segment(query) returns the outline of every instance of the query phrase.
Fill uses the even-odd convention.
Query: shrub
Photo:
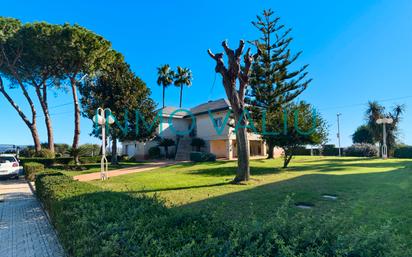
[[[149,158],[151,159],[155,159],[160,157],[161,156],[161,152],[160,147],[156,146],[154,147],[150,147],[148,151]]]
[[[104,191],[91,184],[75,181],[70,177],[58,173],[40,174],[36,179],[37,195],[48,211],[68,256],[242,256],[389,256],[408,256],[408,252],[402,252],[400,248],[404,244],[397,242],[396,231],[390,223],[374,228],[363,226],[351,226],[346,217],[340,217],[333,211],[319,217],[306,213],[293,214],[292,200],[288,197],[277,211],[263,221],[251,213],[247,222],[240,220],[223,220],[211,210],[205,215],[200,212],[183,212],[168,208],[156,197],[142,196],[132,196],[126,193]]]
[[[82,156],[84,157],[79,157],[80,163],[85,164],[101,163],[100,162],[102,157],[100,156]],[[108,160],[110,160],[109,157]]]
[[[367,144],[355,144],[345,149],[345,154],[346,156],[357,157],[377,157],[379,152],[377,147],[375,145]]]
[[[53,152],[48,149],[42,149],[37,153],[36,152],[35,157],[46,158],[54,158],[55,156],[54,152]]]
[[[44,165],[40,163],[32,162],[28,162],[23,165],[24,170],[25,174],[25,178],[30,181],[34,181],[35,179],[36,174],[37,174],[44,171]]]
[[[339,148],[335,147],[335,145],[324,145],[322,148],[322,152],[323,156],[338,156],[339,154]]]
[[[23,149],[20,152],[20,156],[23,157],[31,158],[34,157],[35,153],[35,150],[34,149],[30,147],[27,147]]]
[[[399,146],[401,147],[397,147],[394,152],[394,157],[397,158],[412,158],[412,146]]]
[[[171,158],[171,156],[169,154],[169,148],[175,145],[175,141],[173,139],[167,138],[161,138],[159,142],[159,146],[164,148],[166,158]]]
[[[216,161],[216,155],[212,154],[213,153],[201,152],[191,152],[190,155],[190,160],[194,162],[205,162]]]
[[[201,138],[193,138],[191,142],[191,146],[194,147],[195,147],[197,152],[200,152],[201,148],[205,146],[206,144],[206,142]]]
[[[130,161],[130,157],[126,154],[127,155],[121,155],[119,159],[119,161],[126,161],[124,162]]]

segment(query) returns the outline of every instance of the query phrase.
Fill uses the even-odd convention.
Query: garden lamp
[[[376,123],[378,124],[382,124],[383,126],[383,143],[381,153],[382,151],[382,157],[383,159],[387,159],[388,158],[387,145],[387,141],[386,124],[391,124],[393,123],[393,119],[391,118],[380,118],[382,119],[377,119]]]
[[[93,121],[99,125],[101,126],[102,144],[102,148],[101,169],[101,179],[104,180],[108,179],[108,161],[106,157],[106,124],[110,125],[114,123],[115,122],[113,118],[110,114],[111,114],[111,110],[108,108],[104,109],[99,107],[97,110],[97,114],[93,117]],[[108,116],[104,116],[107,111],[109,114]]]

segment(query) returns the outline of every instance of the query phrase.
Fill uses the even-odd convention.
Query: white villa
[[[175,107],[165,107],[162,111],[162,120],[157,128],[156,133],[162,137],[174,139],[177,148],[171,147],[168,152],[176,152],[176,160],[188,160],[192,148],[190,145],[192,138],[196,137],[201,138],[206,142],[206,147],[201,151],[206,151],[215,154],[217,158],[228,159],[233,159],[237,157],[236,136],[232,127],[227,125],[233,123],[230,117],[226,125],[225,118],[230,108],[230,104],[228,100],[224,99],[220,99],[215,101],[210,101],[185,111],[182,111]],[[157,145],[156,141],[141,142],[135,141],[124,141],[122,144],[122,153],[136,159],[147,159],[149,148]],[[248,136],[250,148],[250,157],[266,157],[266,145],[259,135],[249,132]],[[278,148],[273,155],[280,156],[281,152]],[[216,125],[216,129],[213,123],[213,119]],[[212,114],[213,118],[210,116],[209,112]],[[192,133],[188,133],[190,129]]]

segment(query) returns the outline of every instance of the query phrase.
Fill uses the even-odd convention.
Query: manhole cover
[[[321,196],[325,199],[332,200],[337,200],[338,197],[335,195],[334,195],[325,194]]]

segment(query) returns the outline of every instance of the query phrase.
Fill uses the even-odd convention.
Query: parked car
[[[15,156],[16,155],[10,154],[0,154],[0,177],[9,177],[18,179],[20,174],[22,170],[22,168],[19,163],[19,162]]]

